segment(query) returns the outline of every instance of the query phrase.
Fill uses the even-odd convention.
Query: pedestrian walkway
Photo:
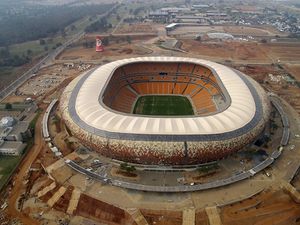
[[[209,224],[212,225],[222,225],[221,219],[217,208],[216,206],[212,207],[209,207],[205,208],[205,210],[209,220]]]
[[[131,215],[133,220],[135,221],[137,225],[148,225],[148,223],[144,217],[141,213],[139,209],[135,208],[129,208],[131,209],[127,209],[127,212]]]
[[[189,209],[185,209],[183,210],[182,225],[195,225],[195,209],[193,208],[187,208]]]

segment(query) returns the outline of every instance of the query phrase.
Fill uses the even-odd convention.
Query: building
[[[162,12],[166,12],[170,14],[174,13],[185,12],[189,12],[190,10],[190,8],[176,7],[168,7],[164,8],[161,8],[160,11]]]
[[[166,31],[168,32],[173,30],[177,28],[175,27],[178,27],[178,24],[176,23],[170,23],[172,24],[167,24],[169,25],[165,26]]]
[[[209,8],[210,8],[210,6],[206,4],[194,4],[193,6],[192,4],[192,9],[197,10],[205,10]]]
[[[0,121],[0,128],[12,127],[16,122],[13,117],[3,117]]]
[[[22,153],[26,146],[26,144],[22,142],[18,141],[6,141],[0,140],[0,155],[3,155],[14,156],[22,154]]]
[[[6,117],[1,119],[0,134],[0,155],[17,155],[21,154],[26,146],[26,144],[22,142],[25,141],[26,137],[31,137],[31,133],[28,129],[29,125],[29,122],[22,121],[18,121],[11,117]]]
[[[176,16],[174,20],[175,21],[179,23],[195,23],[204,24],[208,24],[208,19],[203,16],[197,16],[189,15],[186,15],[182,16]]]
[[[170,17],[169,13],[168,12],[156,11],[154,12],[150,12],[148,16],[149,18],[150,19],[155,22],[163,22],[163,23],[168,21]]]
[[[225,13],[220,12],[217,10],[209,10],[211,11],[207,11],[205,14],[207,18],[213,19],[217,19],[228,20],[229,18],[227,14]]]
[[[1,127],[0,130],[0,138],[1,140],[10,141],[23,141],[23,137],[26,136],[31,136],[31,134],[29,130],[28,131],[29,123],[30,122],[22,121],[17,121],[19,122],[15,122],[12,126]]]
[[[204,163],[221,159],[241,149],[256,140],[262,132],[269,119],[270,109],[270,102],[265,92],[259,84],[245,74],[223,65],[209,61],[191,58],[171,57],[140,57],[121,60],[106,64],[73,80],[66,88],[61,97],[59,108],[61,111],[63,120],[73,135],[79,139],[82,144],[106,157],[128,162],[145,164],[164,165],[185,165]],[[152,115],[134,112],[140,97],[149,96],[180,96],[190,102],[193,111],[187,115]]]

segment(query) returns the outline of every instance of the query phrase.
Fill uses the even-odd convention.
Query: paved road
[[[41,67],[47,66],[51,64],[55,58],[57,56],[68,46],[73,43],[79,40],[86,33],[82,32],[75,35],[61,46],[57,48],[46,56],[30,69],[23,74],[16,80],[0,92],[0,101],[1,101],[7,96],[13,92],[28,79],[33,76],[33,74],[37,72]]]
[[[269,166],[274,163],[275,159],[277,159],[281,154],[281,152],[276,149],[272,152],[271,156],[266,159],[254,167],[248,170],[249,171],[244,171],[238,174],[235,174],[230,177],[212,181],[207,183],[187,185],[167,186],[160,186],[146,185],[109,178],[103,176],[94,172],[88,170],[82,167],[71,160],[66,160],[66,164],[73,169],[85,175],[102,182],[105,183],[124,188],[135,190],[154,192],[186,192],[204,190],[220,187],[232,184],[249,178],[253,176],[263,170]],[[275,100],[277,99],[271,98],[272,102],[277,109],[281,110],[280,115],[282,116],[282,120],[284,120],[284,116],[286,116],[282,108],[280,103]]]
[[[77,41],[86,34],[84,33],[86,32],[80,32],[74,35],[73,35],[71,39],[70,39],[61,46],[52,51],[40,61],[30,69],[23,74],[16,80],[4,89],[0,91],[0,102],[6,97],[10,94],[12,93],[22,84],[28,79],[33,76],[33,74],[37,72],[40,68],[51,65],[52,63],[59,54],[67,47],[71,44]],[[114,4],[116,5],[100,16],[99,19],[103,17],[105,17],[115,9],[120,4]]]

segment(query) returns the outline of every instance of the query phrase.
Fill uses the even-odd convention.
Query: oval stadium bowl
[[[106,157],[133,163],[163,165],[188,165],[208,162],[221,159],[241,149],[255,140],[261,134],[269,117],[270,109],[270,102],[265,92],[259,84],[241,72],[220,64],[200,59],[176,57],[141,57],[115,61],[98,67],[81,75],[72,81],[66,88],[60,100],[60,109],[64,120],[71,133],[76,137],[86,146]]]

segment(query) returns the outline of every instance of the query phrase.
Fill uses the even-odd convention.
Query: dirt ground
[[[13,72],[8,75],[1,76],[0,89],[1,90],[6,87],[19,77],[26,71],[28,70],[40,60],[38,59],[36,59],[31,62],[20,67],[15,69]]]
[[[109,56],[115,56],[124,55],[124,56],[128,55],[128,57],[136,56],[140,56],[150,54],[148,53],[150,52],[145,49],[135,45],[135,41],[131,44],[130,44],[126,43],[116,44],[114,43],[104,47],[104,52],[97,52],[92,48],[79,47],[68,49],[61,54],[58,58],[58,60],[95,60],[104,59]]]
[[[201,210],[195,213],[195,225],[209,225],[209,223],[207,215],[204,209]]]
[[[296,190],[300,191],[300,174],[298,171],[298,174],[293,178],[295,179],[293,179],[291,184],[296,188]]]
[[[251,42],[247,43],[243,42],[225,42],[215,43],[205,42],[205,43],[194,40],[184,40],[183,38],[182,42],[183,44],[181,48],[191,54],[196,54],[199,56],[206,56],[213,57],[217,59],[233,60],[241,60],[248,61],[252,60],[262,62],[269,62],[270,60],[264,50],[262,50],[259,43]]]
[[[260,27],[239,26],[195,26],[191,27],[187,26],[181,26],[170,32],[170,35],[174,35],[178,36],[185,35],[188,33],[193,34],[205,33],[210,32],[223,32],[228,33],[233,35],[254,36],[276,36],[274,35],[286,36],[286,34],[278,31],[269,27],[260,26]]]
[[[69,83],[71,79],[83,72],[77,68],[79,67],[74,66],[73,68],[68,68],[62,64],[56,64],[42,69],[37,73],[37,75],[31,78],[25,82],[22,86],[18,88],[17,92],[18,96],[13,97],[18,99],[24,96],[27,97],[31,97],[35,99],[39,97],[49,96],[53,92],[59,87],[65,86]]]
[[[300,88],[295,85],[291,85],[286,83],[280,84],[269,84],[265,86],[267,86],[272,87],[272,91],[274,92],[284,99],[300,114],[300,100],[299,102],[300,94]]]
[[[78,215],[85,217],[91,217],[97,221],[102,222],[106,222],[111,221],[110,224],[135,224],[131,219],[128,213],[127,213],[123,210],[114,206],[87,196],[89,195],[81,194],[78,205],[81,206],[85,206],[83,207],[77,207],[75,214]],[[89,206],[91,207],[86,207]]]
[[[27,96],[19,96],[11,95],[7,97],[0,103],[9,103],[24,102],[26,100]]]
[[[189,53],[196,54],[200,56],[206,56],[213,57],[213,60],[222,60],[243,61],[248,64],[251,63],[256,63],[260,64],[264,63],[268,64],[275,63],[287,63],[296,61],[300,59],[300,45],[297,43],[270,43],[244,42],[237,42],[233,41],[223,42],[201,42],[194,40],[185,40],[181,40],[183,44],[181,48]]]
[[[236,65],[233,67],[243,72],[253,78],[261,84],[266,89],[273,92],[277,94],[288,102],[300,115],[300,100],[299,102],[300,95],[300,91],[299,87],[295,84],[287,82],[283,77],[288,74],[289,70],[288,72],[285,68],[287,67],[279,67],[275,65]],[[271,75],[279,79],[277,81],[272,81],[270,78]]]
[[[293,77],[300,82],[300,64],[296,65],[291,65],[287,64],[283,67],[289,72],[290,72]]]
[[[269,225],[274,224],[275,220],[277,224],[288,225],[293,225],[300,224],[300,205],[296,203],[291,199],[289,195],[285,194],[281,189],[277,191],[267,191],[246,200],[229,205],[221,208],[221,218],[224,225]]]
[[[180,211],[166,211],[148,210],[142,209],[141,212],[149,224],[162,225],[181,225],[182,223],[182,212]]]
[[[266,52],[266,54],[274,60],[274,62],[278,62],[279,59],[281,63],[282,62],[286,62],[288,63],[291,61],[298,61],[300,58],[300,45],[297,41],[296,43],[271,43],[261,44],[260,47],[262,50]]]
[[[153,33],[157,32],[157,31],[153,25],[154,24],[146,23],[138,23],[132,24],[124,23],[114,32],[120,34],[127,33],[125,34],[132,33]]]
[[[233,35],[237,35],[256,36],[273,36],[277,34],[280,35],[284,34],[280,32],[275,29],[266,28],[264,27],[256,27],[238,26],[224,26],[223,28],[226,33],[229,33]]]
[[[53,207],[57,210],[60,211],[66,212],[68,208],[69,202],[71,198],[72,192],[74,189],[74,187],[73,186],[69,186],[63,196],[55,203]]]

